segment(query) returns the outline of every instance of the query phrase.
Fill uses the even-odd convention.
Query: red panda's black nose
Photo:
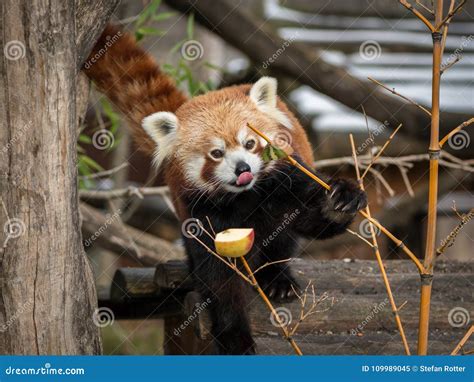
[[[243,161],[239,161],[236,165],[235,174],[238,176],[243,173],[246,172],[250,172],[251,170],[250,166],[247,163]]]

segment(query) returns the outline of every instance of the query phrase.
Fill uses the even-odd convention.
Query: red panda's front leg
[[[306,193],[308,197],[305,201],[302,207],[302,212],[297,218],[293,227],[294,231],[303,236],[319,239],[325,239],[343,233],[348,226],[352,223],[358,211],[367,206],[367,197],[365,192],[361,191],[354,182],[343,179],[330,180],[331,191],[326,191],[320,186],[311,181],[306,187]]]
[[[190,261],[191,271],[195,284],[195,289],[201,294],[202,300],[208,303],[207,308],[210,314],[212,327],[211,332],[215,348],[215,353],[223,355],[248,355],[255,354],[255,344],[252,337],[246,312],[247,306],[246,296],[249,286],[232,270],[205,250],[201,245],[194,240],[185,238],[186,251]],[[200,237],[205,241],[205,237]]]
[[[342,179],[330,179],[325,175],[315,171],[300,161],[301,164],[324,180],[331,186],[332,190],[328,191],[305,174],[289,164],[280,165],[277,182],[282,186],[272,195],[282,200],[277,200],[272,204],[285,206],[285,210],[299,211],[296,217],[289,226],[292,231],[302,236],[318,239],[329,238],[342,233],[352,222],[357,212],[367,206],[367,196],[365,192],[361,191],[354,181]]]

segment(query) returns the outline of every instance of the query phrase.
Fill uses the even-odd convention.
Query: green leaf
[[[282,150],[276,147],[268,144],[262,153],[262,158],[264,162],[268,162],[274,160],[283,159],[287,157],[287,154]]]
[[[162,12],[152,17],[152,20],[157,21],[162,21],[168,19],[177,15],[177,13],[175,12]]]
[[[78,142],[87,144],[91,144],[92,142],[91,138],[88,136],[84,134],[80,134],[78,140]]]
[[[287,156],[287,154],[281,149],[277,147],[273,146],[272,145],[273,151],[277,159],[285,159]]]
[[[81,155],[81,160],[85,166],[86,165],[89,168],[98,171],[103,171],[103,169],[96,161],[89,157],[85,155]]]
[[[193,39],[194,31],[194,13],[191,13],[187,21],[187,36],[189,40]]]
[[[101,106],[105,115],[110,122],[110,126],[109,130],[114,134],[116,133],[119,127],[120,123],[120,116],[116,113],[111,104],[104,96],[102,99],[101,97]]]
[[[143,37],[147,35],[163,35],[165,32],[159,29],[151,27],[141,27],[134,33],[138,34]]]
[[[183,40],[178,41],[178,43],[177,43],[170,49],[170,53],[176,53],[181,47],[186,40],[187,39],[183,39]]]
[[[137,28],[144,24],[148,19],[154,15],[161,3],[161,0],[153,0],[148,7],[145,8],[140,14],[136,22],[136,26]]]

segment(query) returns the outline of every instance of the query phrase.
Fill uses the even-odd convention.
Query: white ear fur
[[[176,138],[178,123],[176,115],[170,112],[158,112],[145,117],[142,121],[142,126],[151,138],[156,142],[157,146],[154,157],[154,165],[158,168],[167,156],[172,152],[172,148]]]
[[[251,88],[249,96],[256,105],[258,109],[291,130],[292,127],[291,122],[286,114],[277,108],[277,79],[270,77],[261,77]]]

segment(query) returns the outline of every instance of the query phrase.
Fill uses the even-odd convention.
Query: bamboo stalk
[[[247,272],[249,277],[260,296],[271,312],[273,316],[277,321],[282,331],[285,338],[289,343],[292,347],[297,355],[303,355],[303,354],[299,347],[291,336],[286,327],[282,321],[279,315],[274,308],[272,304],[264,292],[259,285],[248,263],[244,257],[240,257],[241,260]]]
[[[395,319],[403,344],[406,354],[410,356],[410,349],[406,337],[397,306],[393,296],[390,284],[380,252],[373,223],[370,223],[371,237],[373,245],[374,253],[382,275],[383,281]],[[361,190],[365,191],[363,180],[360,174],[357,157],[353,135],[350,133],[350,140],[357,179]],[[371,217],[370,207],[368,205],[365,209],[367,215]]]
[[[431,296],[433,273],[432,275],[435,259],[435,248],[437,217],[438,189],[438,172],[440,152],[439,135],[440,99],[440,78],[441,74],[442,34],[438,31],[432,31],[433,42],[432,87],[432,92],[431,125],[429,151],[430,155],[429,176],[428,215],[427,222],[427,231],[424,260],[424,267],[428,273],[421,277],[420,310],[418,340],[418,355],[426,355],[428,348],[428,340]],[[435,25],[440,25],[443,18],[443,0],[437,0],[435,11]]]
[[[451,353],[451,355],[457,355],[459,351],[460,351],[471,336],[474,332],[474,325],[472,325],[467,332],[456,346]]]

